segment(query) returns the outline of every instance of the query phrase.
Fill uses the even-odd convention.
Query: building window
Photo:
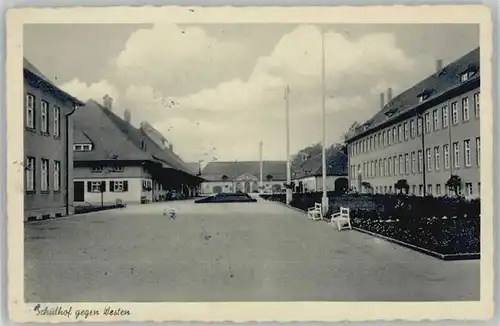
[[[103,167],[101,166],[93,166],[92,169],[92,173],[102,173],[103,171]]]
[[[381,146],[381,133],[378,133],[377,138],[377,148],[380,148]]]
[[[398,157],[394,156],[393,161],[394,159],[394,176],[397,176],[399,172],[399,162]]]
[[[410,161],[409,154],[405,154],[405,174],[409,174],[410,170]]]
[[[468,140],[464,140],[464,153],[465,165],[466,167],[470,167],[471,165],[471,156],[470,143],[470,139],[466,139]]]
[[[457,102],[453,102],[451,105],[452,123],[454,125],[458,124],[458,115]]]
[[[462,73],[460,77],[461,82],[464,82],[468,80],[469,78],[469,76],[467,72],[463,73]]]
[[[437,147],[434,147],[434,162],[435,170],[439,170],[440,168],[440,150],[439,146],[435,146]]]
[[[26,163],[25,166],[26,189],[27,192],[34,192],[35,190],[35,183],[36,161],[34,157],[27,157]]]
[[[438,111],[436,108],[433,112],[433,130],[436,131],[439,129],[439,116]]]
[[[457,142],[453,143],[454,161],[454,166],[455,168],[459,168],[460,166],[460,155],[459,144],[460,143]]]
[[[425,131],[426,133],[430,133],[431,130],[430,113],[426,113],[424,117],[425,117]]]
[[[480,94],[479,92],[474,94],[474,107],[475,117],[478,118],[480,117],[480,99],[479,94]]]
[[[402,175],[405,173],[404,168],[404,160],[403,155],[399,155],[399,174]]]
[[[410,132],[411,138],[414,138],[415,136],[415,121],[413,118],[410,122]]]
[[[421,135],[422,133],[422,119],[418,118],[417,119],[417,135]]]
[[[381,158],[379,161],[379,177],[383,177],[384,175],[384,170],[383,161]]]
[[[432,161],[431,150],[429,147],[427,150],[426,148],[426,153],[427,167],[427,171],[432,171]]]
[[[462,97],[462,119],[463,121],[467,121],[470,119],[469,108],[469,104],[468,97],[464,97],[463,99]]]
[[[432,192],[433,190],[432,184],[428,184],[427,187],[427,195],[431,195],[434,193]]]
[[[128,181],[110,181],[110,191],[113,192],[127,192],[128,190]]]
[[[418,153],[418,172],[421,173],[423,169],[423,154],[422,150],[419,150]]]
[[[446,128],[448,128],[449,119],[448,114],[448,108],[446,105],[442,107],[442,125],[443,129]]]
[[[411,154],[411,167],[412,173],[416,173],[416,154],[417,153],[413,152]]]
[[[388,168],[387,163],[387,159],[385,158],[384,157],[383,162],[384,167],[383,176],[387,176],[388,173],[387,172]]]
[[[476,140],[476,163],[479,167],[480,165],[480,137],[477,137]]]
[[[45,159],[41,159],[41,191],[45,191],[45,192],[49,190],[49,160]]]
[[[440,184],[436,184],[436,196],[441,196],[441,186]]]
[[[416,185],[412,185],[412,194],[415,195],[417,194],[416,189]]]
[[[56,191],[60,191],[61,174],[60,173],[60,161],[54,161],[54,171],[53,190]]]
[[[422,184],[420,184],[419,187],[419,191],[418,195],[422,196],[423,194],[423,190],[424,188]]]
[[[73,147],[73,151],[77,152],[81,152],[90,151],[92,150],[92,144],[74,144]]]
[[[125,167],[116,165],[111,167],[111,172],[123,172],[124,170],[124,168]]]
[[[58,106],[54,106],[53,117],[53,133],[55,137],[59,137],[60,135],[60,109]]]
[[[397,140],[397,131],[396,127],[393,127],[392,132],[392,143],[395,144],[396,144]]]
[[[48,102],[42,100],[41,103],[41,132],[44,133],[48,133],[48,106],[49,106]]]
[[[472,183],[465,183],[466,196],[468,197],[472,197],[473,195],[473,190]]]
[[[27,94],[26,97],[26,127],[31,129],[35,129],[35,98],[32,94]]]
[[[401,124],[398,127],[398,138],[399,142],[402,142],[403,140],[403,128]]]
[[[392,162],[392,158],[388,158],[388,176],[391,176],[392,174],[393,166]]]
[[[408,140],[409,136],[409,133],[408,122],[405,122],[404,125],[404,140]]]
[[[482,195],[481,194],[481,182],[478,182],[477,185],[478,192],[478,196]]]
[[[386,133],[385,129],[382,133],[382,143],[384,147],[385,147],[387,143],[386,142]]]
[[[447,144],[443,145],[444,165],[444,168],[447,169],[449,169],[450,164],[449,163],[449,146],[450,145]]]
[[[97,193],[106,192],[106,181],[90,181],[88,182],[87,183],[87,191],[93,193]]]

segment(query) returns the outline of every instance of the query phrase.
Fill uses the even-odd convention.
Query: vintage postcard
[[[308,7],[204,7],[19,8],[7,12],[8,251],[9,309],[11,319],[24,322],[191,321],[330,321],[488,319],[493,314],[492,48],[492,25],[488,8],[474,5],[448,6]]]

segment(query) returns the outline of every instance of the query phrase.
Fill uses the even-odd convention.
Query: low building
[[[72,115],[83,103],[55,86],[51,81],[25,58],[23,63],[24,87],[24,145],[25,169],[24,186],[25,190],[24,203],[24,221],[51,218],[74,214],[73,198],[72,175],[73,156],[72,151],[73,126]]]
[[[316,192],[323,191],[323,179],[322,156],[306,157],[298,166],[292,166],[292,174],[295,187],[294,192]],[[326,170],[326,191],[333,191],[344,192],[348,190],[347,159],[347,155],[341,150],[329,155]]]
[[[231,192],[260,193],[260,161],[235,161],[233,162],[211,162],[206,165],[202,171],[201,177],[205,180],[201,185],[201,192],[204,194],[211,194],[225,192]],[[262,161],[262,193],[282,193],[285,189],[284,185],[286,181],[286,161]]]
[[[349,166],[349,177],[351,188],[361,192],[392,193],[396,192],[395,185],[399,180],[408,185],[408,193],[416,195],[432,195],[439,196],[456,192],[446,186],[449,179],[454,175],[459,177],[460,183],[455,191],[468,197],[479,197],[481,188],[480,183],[480,52],[478,48],[455,61],[443,67],[441,59],[437,61],[435,73],[393,98],[391,88],[387,92],[387,102],[382,92],[380,108],[376,114],[359,128],[348,140]]]
[[[169,194],[173,192],[183,192],[186,196],[191,194],[196,184],[200,183],[201,179],[182,170],[177,161],[161,148],[141,130],[133,127],[130,123],[130,112],[126,110],[124,120],[113,112],[111,97],[104,97],[104,106],[92,100],[86,103],[84,109],[75,115],[74,166],[74,173],[75,203],[96,205],[103,204],[113,204],[118,201],[126,204],[137,203],[147,203],[165,198]]]

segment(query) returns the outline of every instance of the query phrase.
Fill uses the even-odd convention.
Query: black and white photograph
[[[152,316],[141,314],[135,304],[235,304],[279,304],[282,312],[270,320],[299,315],[295,302],[323,310],[336,303],[351,304],[348,316],[356,315],[355,303],[383,303],[384,316],[401,316],[390,304],[428,304],[414,313],[423,319],[441,304],[457,303],[441,311],[489,315],[492,299],[492,184],[491,29],[488,11],[480,6],[458,7],[445,23],[432,20],[447,9],[437,6],[433,15],[428,8],[389,8],[372,12],[352,7],[312,20],[312,8],[301,19],[299,10],[289,12],[296,20],[271,9],[254,12],[234,8],[243,18],[213,19],[218,9],[158,8],[149,21],[144,8],[129,9],[94,8],[94,16],[77,7],[60,14],[42,9],[12,12],[13,34],[8,42],[12,68],[8,72],[8,157],[9,236],[9,271],[11,294],[17,298],[12,307],[30,321],[77,321],[154,320]],[[347,319],[337,308],[335,315],[309,314],[310,320]],[[180,319],[181,307],[172,315],[162,315],[159,320]],[[183,319],[194,320],[199,315],[190,315],[187,307]],[[217,319],[232,320],[217,309]],[[360,308],[359,313],[370,313],[370,308]]]

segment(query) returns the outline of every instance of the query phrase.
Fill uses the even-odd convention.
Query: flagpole
[[[261,140],[259,144],[260,156],[260,176],[259,193],[263,194],[263,143]]]
[[[289,98],[290,90],[289,85],[286,85],[285,92],[285,112],[286,118],[285,116],[286,124],[286,168],[287,184],[291,186],[291,173],[290,150],[290,133],[289,110]],[[290,204],[292,197],[292,190],[290,186],[286,190],[286,204]]]
[[[321,42],[322,60],[321,65],[322,87],[322,120],[323,124],[322,133],[322,191],[323,189],[322,200],[323,212],[327,213],[329,204],[327,195],[326,182],[326,120],[326,110],[325,87],[325,59],[324,36],[324,32],[321,27]]]

